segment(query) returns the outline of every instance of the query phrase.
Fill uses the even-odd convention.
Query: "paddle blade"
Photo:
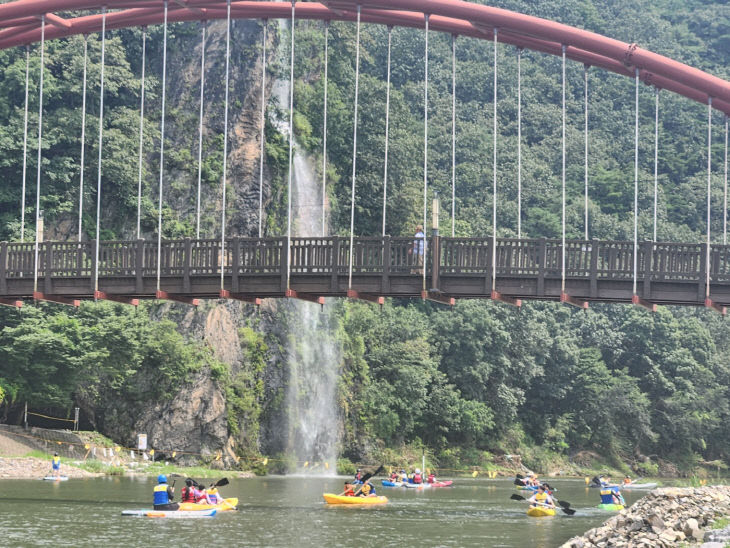
[[[229,479],[224,477],[216,482],[215,485],[216,487],[220,487],[225,486],[229,484]]]
[[[521,481],[519,479],[515,479],[513,483],[518,486],[524,486],[525,484]]]
[[[516,479],[524,479],[524,476],[518,473],[516,475],[515,473]]]
[[[571,504],[570,503],[566,501],[562,501],[558,500],[557,502],[561,507],[566,508],[570,508]]]
[[[510,498],[511,500],[515,500],[520,501],[527,500],[525,499],[526,498],[516,494],[512,494]]]
[[[382,464],[379,468],[374,471],[375,472],[365,474],[361,479],[361,480],[363,484],[368,480],[374,476],[378,475],[385,468]]]
[[[576,512],[575,510],[568,508],[561,508],[561,509],[565,514],[573,516]]]

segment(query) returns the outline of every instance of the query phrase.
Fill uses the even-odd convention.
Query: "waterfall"
[[[296,473],[331,475],[336,474],[336,456],[339,434],[339,415],[337,403],[338,368],[341,361],[341,351],[336,341],[335,328],[336,320],[329,307],[320,308],[317,304],[291,299],[284,304],[289,328],[287,343],[288,377],[286,399],[288,428],[285,446],[290,457],[295,458],[297,463]],[[322,186],[311,159],[295,140],[292,179],[292,236],[301,237],[320,236],[323,207],[321,200]],[[288,114],[290,86],[288,80],[280,79],[273,84],[273,93],[285,115],[275,117],[274,124],[284,136],[289,136]],[[280,19],[280,30],[285,30],[286,23]]]

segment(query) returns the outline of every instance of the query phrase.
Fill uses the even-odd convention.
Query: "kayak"
[[[194,511],[168,511],[144,509],[142,510],[126,510],[122,511],[122,516],[136,516],[162,518],[182,518],[180,519],[211,517],[216,515],[217,510],[213,509]]]
[[[633,484],[624,484],[619,487],[622,489],[626,489],[630,490],[635,489],[654,489],[657,487],[657,483],[647,483],[637,484],[631,483]]]
[[[385,487],[400,487],[404,484],[401,482],[395,482],[388,480],[381,480],[382,485]]]
[[[67,481],[69,478],[66,476],[61,476],[57,477],[53,476],[47,476],[40,479],[47,481]]]
[[[531,517],[536,517],[555,516],[557,511],[553,508],[543,507],[532,507],[527,510],[527,515]]]
[[[621,504],[599,504],[597,508],[608,511],[618,511],[622,510],[626,507],[625,506]]]
[[[516,486],[517,491],[518,490],[522,490],[537,491],[538,487],[536,486]]]
[[[439,481],[428,484],[426,485],[430,485],[432,487],[447,487],[452,486],[453,482],[452,480],[449,480],[445,481]]]
[[[179,504],[179,511],[196,511],[214,509],[218,511],[224,511],[235,510],[238,503],[238,498],[227,498],[221,503],[216,505],[204,504],[200,504],[187,502]]]
[[[409,488],[419,489],[430,488],[431,484],[426,483],[416,484],[417,483],[404,482],[403,485],[404,487]]]
[[[360,505],[373,505],[384,504],[388,502],[388,498],[384,496],[365,497],[353,496],[344,496],[328,493],[322,494],[327,504]]]

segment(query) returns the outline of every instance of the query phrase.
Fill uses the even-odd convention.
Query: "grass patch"
[[[94,473],[101,473],[112,476],[121,476],[125,474],[125,467],[109,465],[95,459],[93,460],[89,460],[79,464],[78,467],[83,470]]]
[[[32,450],[22,456],[25,458],[31,458],[48,459],[52,458],[50,454],[40,450]]]
[[[730,518],[726,517],[722,518],[720,518],[714,521],[711,526],[711,529],[715,530],[719,529],[723,529],[729,526],[730,526]]]

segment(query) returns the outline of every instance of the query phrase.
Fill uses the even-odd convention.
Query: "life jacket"
[[[368,496],[372,492],[374,495],[374,490],[371,485],[372,484],[366,483],[362,486],[361,492],[362,496]]]
[[[354,491],[352,487],[351,486],[344,492],[344,496],[354,496]]]
[[[169,504],[170,500],[168,493],[168,486],[166,483],[162,483],[155,486],[153,490],[154,495],[153,502],[154,505],[160,505]]]
[[[195,494],[195,501],[196,503],[202,501],[204,501],[206,497],[205,491],[203,489],[199,490],[196,489]]]
[[[357,472],[355,476],[355,481],[359,482],[360,481],[361,481],[362,474],[359,472]]]
[[[53,469],[59,469],[60,467],[60,457],[58,456],[54,456],[52,459],[52,465]]]
[[[435,475],[433,474],[429,474],[428,479],[427,477],[427,482],[431,484],[435,482]]]
[[[413,478],[413,483],[417,484],[421,484],[422,482],[422,478],[421,474],[415,474]]]
[[[196,503],[196,490],[194,486],[188,487],[187,486],[182,489],[181,495],[182,497],[182,502]]]
[[[614,495],[614,489],[601,489],[600,493],[601,499],[601,504],[615,504]]]
[[[548,494],[545,492],[539,493],[541,492],[537,492],[534,496],[535,501],[539,503],[543,504],[547,503],[548,498]]]
[[[211,504],[219,504],[222,500],[219,494],[217,489],[214,488],[208,491],[208,500],[209,498]]]

